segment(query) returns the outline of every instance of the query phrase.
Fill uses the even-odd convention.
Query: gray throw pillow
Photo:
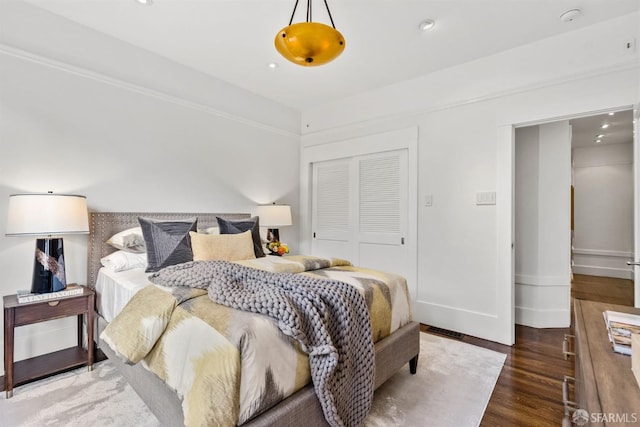
[[[178,220],[162,220],[141,217],[137,218],[141,226],[147,252],[147,265],[146,272],[154,272],[168,266],[186,262],[194,260],[189,235],[189,231],[196,231],[197,227],[197,218],[190,218]]]
[[[255,216],[247,219],[235,220],[229,220],[218,217],[217,218],[218,225],[220,230],[220,234],[238,234],[250,230],[252,235],[255,256],[256,258],[265,257],[260,236],[259,221],[259,217]]]

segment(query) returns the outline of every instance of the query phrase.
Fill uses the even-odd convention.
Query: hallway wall
[[[633,260],[633,143],[616,144],[588,147],[578,147],[573,149],[573,166],[575,197],[573,256],[573,272],[577,274],[628,279],[633,279],[633,271],[625,262]]]

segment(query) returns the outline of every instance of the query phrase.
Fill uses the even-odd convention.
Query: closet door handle
[[[627,261],[626,264],[629,265],[640,266],[640,262],[631,261]]]

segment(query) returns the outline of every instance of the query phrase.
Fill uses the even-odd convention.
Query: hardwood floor
[[[564,375],[573,375],[572,362],[564,360],[561,351],[564,334],[569,332],[569,328],[559,329],[539,329],[516,325],[516,344],[512,347],[465,335],[461,341],[507,354],[507,358],[483,417],[481,426],[559,426],[563,417],[562,394],[561,387]],[[429,333],[428,327],[423,325],[422,330]]]
[[[564,334],[569,332],[569,328],[561,329],[539,329],[522,326],[516,326],[516,344],[512,347],[495,345],[503,348],[492,348],[507,354],[506,361],[482,420],[481,426],[559,426],[564,415],[562,401],[562,382],[565,375],[573,375],[572,360],[565,361],[561,351]],[[465,342],[478,345],[480,340],[471,338]]]
[[[565,361],[561,351],[564,334],[570,332],[570,328],[540,329],[516,325],[516,344],[511,347],[471,337],[465,336],[461,341],[507,354],[506,361],[485,412],[481,426],[512,426],[527,427],[560,426],[564,415],[561,387],[564,375],[574,375],[572,359]],[[633,282],[628,280],[604,278],[576,275],[572,284],[572,297],[597,301],[609,302],[622,305],[633,305]],[[427,331],[428,327],[423,325],[423,330]]]
[[[622,305],[633,306],[634,302],[634,286],[632,280],[581,275],[574,275],[572,283],[572,288],[571,293],[573,298],[604,302]]]

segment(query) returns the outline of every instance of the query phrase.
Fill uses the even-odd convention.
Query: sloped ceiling
[[[278,55],[273,45],[275,34],[288,23],[294,4],[292,0],[156,0],[149,7],[132,0],[88,1],[84,0],[25,0],[31,4],[101,32],[291,107],[298,109],[324,103],[409,79],[558,34],[574,30],[638,10],[639,0],[451,0],[447,1],[373,0],[330,0],[329,4],[336,26],[346,38],[346,50],[337,60],[321,67],[305,68],[290,63]],[[314,21],[328,22],[323,1],[314,2]],[[562,22],[559,17],[565,10],[580,8],[581,16],[572,22]],[[434,19],[437,25],[429,32],[419,31],[419,23],[426,18]],[[301,2],[294,22],[303,20],[306,2]],[[269,68],[270,63],[276,63],[278,68]]]

